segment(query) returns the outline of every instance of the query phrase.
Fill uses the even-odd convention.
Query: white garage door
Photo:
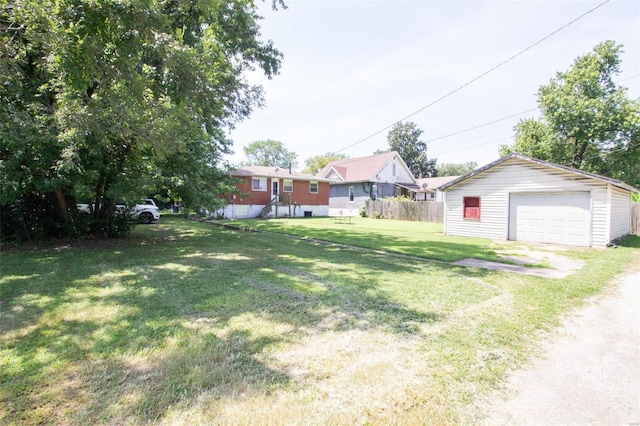
[[[510,198],[509,239],[513,240],[585,246],[590,245],[591,233],[590,192],[560,192],[558,193],[511,193]]]

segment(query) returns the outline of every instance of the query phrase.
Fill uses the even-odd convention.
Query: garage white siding
[[[590,246],[591,235],[590,231],[591,223],[590,192],[563,192],[529,193],[511,193],[509,213],[509,239],[512,240],[584,246]]]
[[[631,233],[631,198],[629,192],[609,185],[609,189],[611,192],[611,229],[610,240],[616,239]]]
[[[456,185],[446,189],[446,210],[445,233],[453,235],[474,236],[496,239],[509,239],[509,198],[512,193],[555,192],[567,191],[574,192],[590,192],[598,186],[592,180],[584,179],[578,179],[566,172],[559,170],[549,171],[549,168],[535,164],[530,164],[517,160],[510,160],[465,181],[460,185]],[[463,218],[463,200],[464,196],[477,196],[481,198],[481,219],[474,221]]]
[[[517,155],[511,155],[487,166],[475,174],[445,186],[445,223],[444,230],[445,234],[499,239],[512,239],[584,246],[605,247],[611,240],[630,233],[630,192],[624,183],[619,187],[603,178]],[[464,219],[464,197],[480,197],[480,219]]]
[[[609,208],[609,200],[607,186],[606,184],[599,184],[592,192],[592,241],[591,245],[597,247],[605,247],[609,240],[610,230],[609,225],[610,221]]]

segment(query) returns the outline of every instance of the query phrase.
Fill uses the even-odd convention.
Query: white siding
[[[514,158],[487,170],[446,190],[446,215],[445,232],[452,235],[470,236],[497,239],[508,239],[509,194],[515,192],[591,191],[592,222],[592,246],[604,246],[608,241],[609,228],[607,220],[607,185],[595,179],[569,172],[527,162]],[[477,196],[481,198],[481,220],[463,220],[462,202],[464,196]]]
[[[403,162],[399,160],[398,156],[394,156],[385,164],[377,175],[377,179],[375,179],[376,182],[401,183],[411,183],[415,182],[415,178],[413,176],[403,163]],[[393,173],[393,166],[395,165],[396,173],[394,177]]]
[[[593,189],[592,194],[592,246],[597,247],[605,247],[609,241],[609,205],[606,184],[603,183]]]
[[[211,215],[212,216],[222,215],[226,219],[237,219],[256,218],[261,214],[265,205],[227,205],[224,209],[220,209]],[[283,217],[291,211],[291,217],[303,217],[305,211],[311,211],[313,216],[327,216],[329,212],[329,208],[328,205],[300,205],[296,208],[285,205],[277,207],[278,217]],[[272,206],[269,216],[274,218],[276,211],[275,206]]]
[[[629,192],[610,185],[611,197],[611,220],[610,227],[611,231],[610,236],[610,240],[616,239],[631,233],[631,201]]]

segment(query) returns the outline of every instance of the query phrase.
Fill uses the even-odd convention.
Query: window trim
[[[348,189],[348,197],[349,203],[354,203],[355,201],[355,186],[349,186]]]
[[[294,192],[293,191],[294,186],[293,179],[283,179],[282,182],[282,192],[290,193]],[[288,190],[288,183],[290,183],[289,188]]]
[[[268,192],[267,185],[267,178],[265,177],[259,177],[253,176],[251,182],[251,187],[252,191]],[[257,189],[254,185],[255,180],[259,182],[258,188]],[[264,185],[263,187],[261,184],[262,182]]]
[[[370,197],[373,201],[376,201],[377,200],[377,196],[378,188],[377,184],[372,184],[371,188],[371,192]]]
[[[481,218],[481,196],[463,196],[463,220],[474,220],[479,221]],[[475,199],[478,202],[474,202]],[[474,204],[469,206],[468,204]]]
[[[318,194],[319,192],[319,186],[318,181],[309,181],[309,193],[314,194]],[[315,185],[315,191],[313,191],[313,185]]]

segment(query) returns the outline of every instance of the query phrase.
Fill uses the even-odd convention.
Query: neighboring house
[[[311,175],[274,167],[256,166],[245,166],[234,171],[231,175],[242,181],[237,186],[237,194],[229,196],[227,200],[228,204],[223,210],[216,212],[228,218],[285,217],[328,216],[329,192],[329,180]]]
[[[639,190],[621,181],[516,154],[511,154],[439,187],[445,192],[445,206],[444,233],[454,235],[583,246],[605,247],[614,240],[631,232],[630,208],[631,204],[631,193]]]
[[[420,190],[415,195],[415,201],[436,201],[443,202],[443,192],[438,189],[441,186],[451,181],[460,177],[461,176],[448,176],[444,177],[419,178],[416,180]]]
[[[322,178],[331,180],[329,202],[333,214],[357,215],[360,208],[364,206],[366,200],[405,195],[412,198],[414,192],[419,190],[416,180],[403,160],[396,151],[386,153],[336,161],[325,166],[318,176]]]

